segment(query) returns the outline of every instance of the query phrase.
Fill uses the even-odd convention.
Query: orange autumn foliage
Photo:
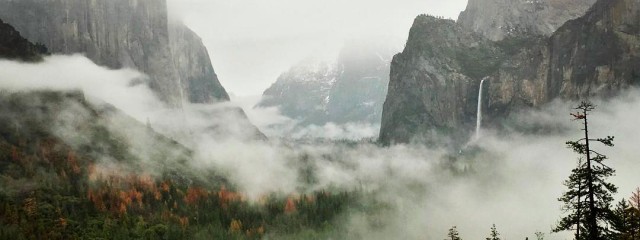
[[[137,188],[143,189],[149,191],[147,190],[152,190],[156,188],[153,177],[151,175],[147,174],[142,174],[140,175],[131,175],[128,177],[128,181],[129,185],[134,186]]]
[[[125,203],[123,204],[127,205],[131,204],[132,200],[129,196],[128,192],[120,191],[118,193],[119,199],[118,203]]]
[[[92,202],[94,203],[95,208],[99,210],[100,211],[106,211],[106,206],[101,195],[103,194],[100,192],[93,191],[92,189],[89,189],[87,194],[87,198]]]
[[[97,186],[94,186],[88,189],[87,193],[87,197],[99,211],[109,211],[113,213],[121,215],[127,212],[127,209],[134,207],[144,208],[144,198],[145,192],[154,195],[160,194],[157,188],[153,183],[153,180],[148,176],[142,175],[141,177],[137,177],[130,175],[125,178],[117,176],[110,176],[106,179],[103,179],[102,176],[94,178]]]
[[[162,195],[160,191],[156,190],[153,192],[154,198],[154,199],[158,201],[162,199]]]
[[[220,200],[221,207],[225,209],[228,207],[228,203],[233,202],[244,201],[244,196],[235,192],[227,191],[225,186],[224,187],[223,185],[218,193],[218,197]]]
[[[292,197],[289,197],[287,200],[284,210],[284,212],[288,214],[297,211],[296,203]]]
[[[248,229],[246,230],[246,234],[249,238],[253,238],[255,236],[260,236],[264,235],[265,230],[264,226],[261,226],[257,228]]]
[[[161,183],[161,187],[162,191],[167,192],[171,191],[170,190],[170,182],[166,181],[165,181]]]
[[[69,150],[67,158],[67,163],[68,165],[71,169],[73,173],[78,174],[81,172],[81,169],[79,165],[74,152]]]
[[[137,202],[139,206],[141,209],[143,206],[143,193],[135,189],[130,189],[128,193],[129,193],[129,197],[131,200],[135,200],[136,204]]]
[[[192,205],[197,204],[200,200],[205,198],[208,196],[208,192],[204,189],[197,187],[188,187],[186,195],[184,199],[185,203]]]
[[[119,203],[117,210],[117,213],[121,215],[125,214],[126,212],[127,214],[127,208],[125,204],[123,203]]]
[[[62,228],[66,228],[66,227],[68,224],[67,220],[64,218],[59,218],[58,222],[59,224]]]
[[[183,229],[183,230],[187,228],[189,224],[189,220],[188,217],[180,217],[179,220],[180,224]]]

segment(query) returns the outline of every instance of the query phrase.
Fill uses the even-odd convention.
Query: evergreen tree
[[[620,240],[640,240],[640,209],[634,206],[634,197],[638,197],[635,192],[629,201],[623,200],[618,203],[615,210],[614,209],[615,220],[612,225],[612,227],[615,232],[613,235],[614,238]]]
[[[495,224],[493,224],[492,228],[491,226],[491,231],[490,236],[485,239],[489,240],[500,240],[499,235],[500,235],[497,230]]]
[[[584,232],[584,220],[585,216],[584,212],[587,207],[587,202],[583,199],[587,193],[587,189],[584,186],[584,177],[586,174],[585,164],[582,158],[580,158],[576,168],[572,170],[572,174],[568,177],[570,178],[564,182],[564,185],[568,187],[569,191],[565,192],[559,200],[565,203],[563,210],[567,212],[571,212],[568,217],[563,218],[554,231],[557,232],[565,230],[575,230],[575,239],[581,239],[581,232]]]
[[[589,102],[583,101],[576,109],[578,113],[572,113],[574,120],[581,121],[584,138],[574,141],[568,141],[566,144],[582,157],[584,161],[580,161],[576,169],[573,169],[571,174],[564,184],[568,189],[559,200],[564,203],[564,210],[569,214],[563,217],[554,230],[556,232],[568,230],[576,230],[576,239],[596,240],[603,239],[609,232],[608,225],[614,220],[611,209],[612,195],[617,192],[617,188],[612,184],[605,180],[614,174],[614,170],[603,163],[608,157],[592,149],[590,143],[593,142],[598,142],[610,147],[613,147],[613,137],[609,136],[605,138],[589,138],[588,117],[590,112],[595,109],[594,105]]]
[[[444,240],[462,240],[459,235],[459,231],[458,233],[456,226],[454,226],[448,231],[447,238]]]
[[[640,227],[638,226],[638,222],[640,218],[639,212],[629,204],[626,200],[621,200],[617,205],[614,211],[616,218],[612,225],[612,227],[615,232],[613,235],[615,239],[622,240],[636,240],[640,239]]]

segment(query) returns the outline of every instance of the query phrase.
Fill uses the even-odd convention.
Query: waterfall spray
[[[476,129],[475,138],[478,139],[480,138],[481,131],[482,115],[482,107],[483,89],[483,85],[487,77],[486,77],[482,79],[480,84],[479,91],[477,107],[477,118]]]

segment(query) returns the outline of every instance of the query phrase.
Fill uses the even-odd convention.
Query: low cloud
[[[218,110],[242,106],[252,106],[255,99],[214,105],[188,105],[183,109],[167,109],[142,82],[146,79],[144,75],[130,69],[112,70],[97,66],[83,56],[53,56],[38,64],[0,61],[0,90],[12,92],[50,89],[55,90],[82,90],[96,104],[106,101],[143,123],[148,120],[153,128],[181,141],[195,152],[195,160],[191,165],[197,169],[215,169],[222,172],[252,200],[271,192],[294,193],[332,188],[361,191],[367,196],[392,207],[380,216],[384,226],[371,227],[369,216],[355,214],[351,215],[349,229],[357,239],[443,239],[448,228],[457,225],[463,238],[486,237],[492,224],[496,224],[504,239],[533,239],[535,231],[548,232],[561,216],[561,203],[556,200],[565,189],[562,184],[576,163],[577,156],[564,146],[564,141],[580,138],[580,125],[570,121],[569,111],[575,103],[558,101],[542,109],[524,112],[514,118],[519,122],[513,130],[497,132],[487,129],[481,139],[456,152],[415,145],[401,145],[385,148],[370,143],[346,144],[331,142],[306,144],[283,140],[259,141],[247,139],[250,132],[244,124],[220,129],[219,124],[239,122],[243,114],[215,114]],[[597,147],[610,157],[609,164],[618,171],[611,179],[620,189],[617,199],[623,198],[640,184],[640,162],[636,144],[640,141],[640,129],[636,126],[640,113],[640,91],[631,90],[614,99],[594,101],[599,107],[592,115],[590,128],[596,136],[615,135],[615,148]],[[308,129],[298,136],[340,139],[350,135],[354,139],[376,133],[376,127],[355,125],[349,126],[330,125]],[[245,109],[249,117],[263,130],[277,124],[285,125],[294,121],[280,115],[276,109]],[[540,122],[557,130],[543,134],[525,134],[518,130],[518,125],[535,125]],[[307,182],[301,180],[300,168],[313,168],[313,181]],[[547,234],[547,239],[567,239],[571,233]],[[139,154],[149,154],[153,149],[137,150]],[[67,114],[66,118],[82,117],[82,114]],[[214,134],[223,130],[225,137]],[[117,125],[123,131],[127,131],[126,126]]]
[[[378,124],[374,124],[363,122],[351,122],[342,124],[338,124],[330,122],[321,126],[317,125],[303,125],[297,120],[283,115],[278,107],[254,107],[261,101],[262,97],[258,96],[251,96],[247,97],[232,97],[232,103],[244,109],[252,123],[268,136],[274,138],[280,138],[300,140],[346,140],[353,141],[377,139],[380,127]]]
[[[55,55],[45,58],[44,62],[37,64],[0,60],[0,87],[5,90],[14,91],[45,90],[56,90],[60,91],[79,90],[83,91],[90,100],[108,102],[142,122],[155,113],[152,112],[164,107],[163,105],[147,86],[144,82],[148,80],[147,76],[133,69],[125,69],[113,70],[98,66],[82,55]]]
[[[291,137],[295,139],[317,139],[340,140],[347,140],[356,141],[366,139],[377,139],[380,126],[367,123],[348,123],[340,125],[333,123],[328,123],[323,126],[311,125],[297,130],[290,134]]]

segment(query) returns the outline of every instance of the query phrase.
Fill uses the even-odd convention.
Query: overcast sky
[[[422,13],[456,19],[460,11],[464,10],[467,0],[276,0],[169,0],[169,7],[174,17],[183,19],[185,23],[201,36],[210,53],[214,67],[224,87],[232,94],[240,96],[261,95],[263,91],[271,85],[281,73],[297,62],[310,56],[319,56],[327,59],[335,55],[346,39],[383,38],[401,49],[405,41],[414,18]]]

